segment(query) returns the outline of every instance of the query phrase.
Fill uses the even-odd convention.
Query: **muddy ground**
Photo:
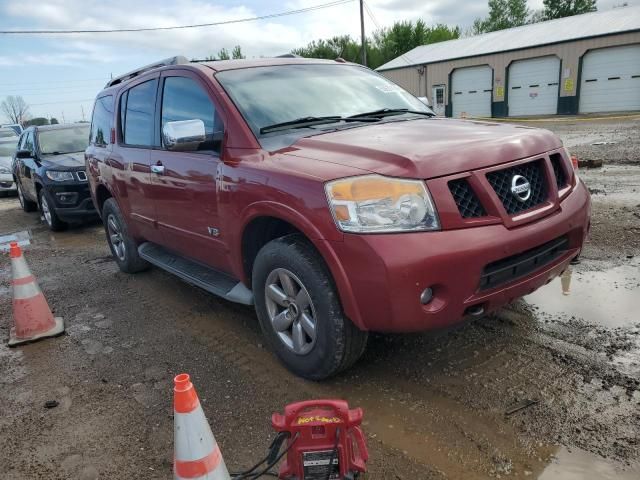
[[[270,415],[291,401],[320,397],[341,397],[365,409],[365,428],[371,455],[369,479],[595,478],[640,478],[640,148],[637,142],[640,122],[605,122],[543,125],[557,131],[579,156],[598,150],[607,161],[604,168],[580,173],[593,192],[593,232],[579,265],[533,295],[495,314],[447,331],[408,335],[374,335],[363,359],[347,373],[325,383],[306,382],[291,375],[265,350],[253,310],[217,299],[157,269],[133,276],[120,273],[110,256],[99,224],[53,234],[41,226],[38,215],[22,213],[15,198],[0,199],[0,236],[26,230],[32,235],[25,254],[55,313],[66,320],[66,335],[13,350],[5,347],[11,318],[8,258],[0,259],[0,479],[171,479],[173,436],[171,377],[178,372],[190,372],[229,469],[240,470],[261,457],[272,437]],[[590,145],[613,138],[623,142],[615,151],[626,152],[607,157],[614,145]],[[538,402],[508,415],[513,407],[529,399]],[[60,403],[53,409],[43,407],[51,399]]]

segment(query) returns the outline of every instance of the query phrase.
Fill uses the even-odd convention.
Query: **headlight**
[[[73,172],[58,171],[47,171],[46,176],[50,179],[54,181],[74,181]]]
[[[10,169],[9,169],[5,167],[0,166],[0,174],[9,174],[11,173]]]
[[[347,232],[366,233],[438,230],[440,227],[435,208],[424,182],[417,180],[407,180],[385,177],[378,175],[366,175],[366,176],[346,178],[326,183],[325,188],[328,200],[334,219],[341,230]]]

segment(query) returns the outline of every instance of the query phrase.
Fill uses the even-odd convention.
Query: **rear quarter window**
[[[111,130],[113,126],[113,96],[107,95],[97,99],[93,111],[90,135],[90,143],[96,146],[104,147],[110,142]]]

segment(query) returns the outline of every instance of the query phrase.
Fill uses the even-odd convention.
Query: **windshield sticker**
[[[402,92],[402,90],[399,86],[395,85],[380,85],[382,86],[378,86],[374,87],[376,88],[384,93],[397,93]]]

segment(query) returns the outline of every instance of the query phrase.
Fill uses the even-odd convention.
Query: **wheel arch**
[[[249,206],[245,211],[239,237],[236,243],[239,257],[236,261],[237,265],[237,271],[246,285],[251,285],[251,277],[254,261],[260,249],[270,241],[292,233],[300,233],[314,247],[327,267],[335,284],[341,304],[346,315],[359,327],[364,330],[363,324],[349,280],[331,244],[313,223],[299,212],[283,205],[270,202],[262,202]]]

